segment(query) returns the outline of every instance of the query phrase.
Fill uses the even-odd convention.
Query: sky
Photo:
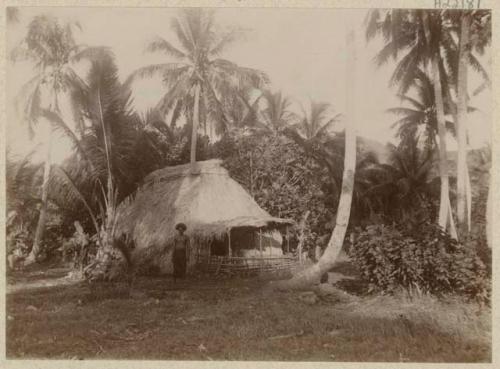
[[[292,100],[295,110],[312,100],[330,103],[334,111],[340,113],[345,112],[345,93],[347,78],[346,52],[346,30],[350,27],[356,31],[356,105],[358,120],[357,130],[360,135],[383,143],[395,141],[391,125],[397,118],[386,109],[401,105],[395,91],[388,84],[394,65],[393,61],[378,69],[372,60],[382,45],[381,39],[366,43],[363,22],[367,10],[323,9],[221,8],[216,11],[217,26],[222,27],[237,26],[245,29],[245,38],[234,45],[222,56],[240,65],[258,69],[267,73],[271,80],[271,91],[280,90]],[[155,36],[160,36],[175,43],[175,37],[169,27],[170,20],[176,15],[178,10],[174,8],[48,7],[21,7],[19,23],[9,25],[7,31],[7,48],[12,49],[26,33],[29,21],[37,14],[50,14],[60,18],[62,22],[73,20],[81,24],[82,30],[75,33],[76,42],[93,46],[110,46],[115,54],[120,77],[122,81],[136,69],[146,65],[168,61],[168,57],[160,54],[149,54],[144,52],[145,44]],[[8,62],[7,69],[7,144],[12,153],[21,155],[36,145],[43,146],[44,140],[41,134],[29,141],[26,128],[19,121],[14,108],[14,101],[21,87],[34,73],[32,66],[27,62],[16,63]],[[492,106],[491,91],[487,90],[471,100],[471,105],[477,107],[479,111],[469,115],[469,131],[472,148],[481,146],[491,138]],[[134,86],[134,106],[139,112],[155,105],[161,96],[163,89],[158,80],[140,82]],[[62,137],[56,137],[54,157],[56,162],[62,160],[69,150],[69,143]],[[472,73],[469,82],[471,91],[480,83],[478,77]],[[84,75],[85,65],[76,69]],[[450,150],[454,148],[455,142],[449,139]],[[490,64],[485,57],[486,68]],[[336,129],[342,129],[341,122]]]

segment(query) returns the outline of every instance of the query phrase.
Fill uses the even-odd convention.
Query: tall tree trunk
[[[458,239],[458,236],[457,229],[456,229],[453,217],[453,213],[451,203],[449,197],[448,195],[447,205],[448,209],[449,231],[450,235],[450,236],[456,240]]]
[[[199,101],[200,89],[200,85],[197,83],[195,86],[195,96],[193,113],[192,124],[192,133],[191,142],[190,161],[192,168],[196,162],[196,153],[197,139],[197,135],[199,123]]]
[[[469,170],[468,166],[466,164],[465,175],[465,185],[466,197],[467,219],[467,229],[469,233],[471,229],[471,224],[472,202],[472,197],[471,186]]]
[[[356,97],[354,87],[356,84],[356,67],[355,38],[354,31],[350,30],[347,35],[346,42],[347,55],[346,74],[346,98],[347,102],[345,136],[345,143],[344,164],[342,182],[342,188],[338,206],[335,226],[327,246],[319,261],[311,267],[302,271],[288,282],[288,286],[294,288],[301,288],[312,284],[320,280],[321,276],[333,267],[342,248],[349,221],[353,194],[355,170],[356,164],[356,117],[354,103]]]
[[[469,171],[467,164],[465,166],[465,199],[467,215],[467,230],[470,231],[471,227],[471,212],[472,202],[471,187]],[[459,121],[457,109],[453,109],[454,103],[451,97],[450,89],[446,87],[443,91],[447,102],[450,107],[452,107],[452,112],[453,120],[456,127]],[[444,70],[444,66],[442,61],[440,61],[440,70],[442,74]],[[466,136],[465,142],[466,140],[466,145],[468,144],[468,140]],[[452,236],[456,238],[458,237]],[[457,165],[458,168],[458,162]]]
[[[111,139],[110,134],[104,120],[104,114],[102,108],[102,104],[100,91],[100,87],[97,91],[97,99],[100,117],[100,121],[103,132],[103,138],[106,156],[107,172],[107,185],[105,197],[106,213],[106,219],[103,220],[103,226],[105,231],[104,240],[101,240],[103,246],[106,251],[112,248],[113,238],[113,228],[115,204],[115,192],[112,171],[112,156]]]
[[[52,162],[51,158],[52,144],[52,137],[53,133],[51,128],[48,128],[48,133],[47,146],[45,156],[42,189],[42,197],[41,199],[42,203],[41,208],[34,239],[33,246],[29,255],[26,260],[26,264],[30,264],[36,262],[37,258],[39,255],[43,238],[45,228],[47,208],[48,200],[49,186],[48,186],[50,177],[51,167]]]
[[[469,12],[462,12],[460,39],[459,42],[458,78],[457,85],[457,115],[456,126],[458,147],[457,170],[457,215],[459,236],[462,237],[468,232],[467,221],[467,196],[466,191],[467,187],[466,180],[467,163],[466,159],[467,151],[467,141],[466,137],[467,119],[467,74],[468,69],[470,17]]]
[[[487,199],[486,206],[486,232],[487,244],[490,249],[492,249],[493,237],[493,227],[492,222],[494,217],[493,208],[493,190],[492,192],[493,182],[492,170],[490,167],[489,172],[489,182]]]
[[[254,195],[254,183],[253,178],[254,180],[253,169],[253,153],[251,150],[250,155],[250,159],[249,166],[250,164],[249,170],[250,168],[250,174],[249,178],[250,182],[250,193],[253,199]]]
[[[438,55],[435,55],[431,61],[431,65],[436,108],[436,113],[438,129],[439,145],[439,168],[441,185],[439,213],[438,223],[443,229],[447,230],[448,219],[452,225],[453,223],[453,218],[450,213],[449,184],[446,142],[446,130],[441,81],[440,78],[438,60],[437,61]]]
[[[86,267],[84,271],[84,276],[89,280],[101,278],[107,279],[107,272],[112,261],[112,256],[115,244],[114,239],[114,227],[116,223],[116,207],[117,193],[113,179],[112,146],[111,136],[105,121],[101,98],[100,89],[97,89],[97,106],[99,114],[99,119],[103,133],[103,141],[106,157],[107,179],[106,188],[99,182],[103,194],[104,207],[101,207],[101,215],[102,221],[100,230],[98,230],[98,239],[99,247],[94,262]]]

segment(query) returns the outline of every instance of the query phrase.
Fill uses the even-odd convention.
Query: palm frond
[[[210,48],[209,53],[210,56],[219,56],[226,50],[228,46],[243,38],[244,32],[240,29],[233,29],[220,36],[216,43]]]
[[[488,72],[486,70],[482,65],[475,55],[474,56],[472,52],[470,53],[469,54],[469,63],[472,68],[478,73],[480,74],[484,81],[484,82],[488,88],[491,88],[491,80],[490,80]]]
[[[414,106],[415,108],[420,110],[424,110],[425,108],[424,104],[414,98],[411,97],[407,95],[401,94],[399,94],[397,95],[402,102],[407,102]]]
[[[89,47],[81,45],[74,49],[74,54],[70,57],[70,62],[76,63],[82,60],[94,61],[103,58],[104,56],[112,54],[111,48],[102,46],[98,47]]]
[[[397,115],[413,116],[416,115],[423,115],[424,113],[420,110],[413,109],[409,108],[401,107],[394,107],[396,108],[392,108],[386,109],[386,112]]]
[[[77,185],[71,178],[67,172],[59,166],[53,166],[54,172],[56,175],[52,177],[53,181],[60,177],[63,182],[59,186],[66,189],[66,202],[73,202],[77,199],[83,204],[92,220],[96,233],[99,234],[100,228],[98,225],[97,218],[94,214],[94,212],[86,200],[84,195],[80,191]]]
[[[364,22],[366,26],[365,35],[366,40],[370,40],[374,38],[378,33],[379,29],[379,25],[380,19],[381,13],[380,15],[381,10],[377,9],[371,9],[367,14],[365,18]]]
[[[157,36],[146,45],[145,51],[150,52],[156,52],[160,51],[164,53],[177,59],[182,59],[186,58],[186,54],[174,46],[163,38]]]
[[[234,63],[224,59],[216,59],[211,62],[212,66],[224,72],[229,76],[237,79],[240,87],[244,85],[250,85],[256,88],[262,88],[270,82],[269,78],[266,73],[255,69],[238,66],[238,65]]]
[[[390,82],[391,85],[399,85],[398,90],[400,94],[405,94],[408,90],[412,84],[415,78],[415,72],[418,68],[422,60],[422,51],[417,48],[412,48],[399,62],[396,67],[391,77]]]
[[[60,115],[50,110],[45,109],[41,109],[40,116],[44,117],[51,123],[54,130],[61,130],[65,136],[69,138],[76,149],[83,159],[89,160],[84,149],[81,144],[80,140],[76,135],[63,120]]]
[[[156,106],[155,109],[165,114],[170,110],[177,101],[184,99],[189,90],[191,86],[191,82],[189,78],[182,78],[177,81],[170,89],[160,100]]]
[[[196,47],[194,40],[192,39],[188,33],[184,28],[180,22],[180,20],[176,18],[174,18],[171,23],[170,26],[179,41],[184,48],[189,54],[193,53]]]
[[[184,71],[189,67],[183,63],[161,63],[140,68],[135,71],[127,78],[123,84],[125,88],[130,86],[133,82],[140,78],[151,78],[157,75],[164,77],[170,72],[181,69]]]

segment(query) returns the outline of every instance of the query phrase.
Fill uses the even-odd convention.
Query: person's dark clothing
[[[184,235],[176,235],[174,239],[174,245],[172,257],[173,269],[173,273],[174,279],[179,278],[183,278],[186,273],[188,255],[189,247],[189,238]]]

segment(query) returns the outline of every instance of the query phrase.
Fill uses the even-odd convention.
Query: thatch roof
[[[275,228],[288,224],[293,224],[292,220],[273,217],[259,206],[249,194],[237,182],[233,180],[222,166],[220,160],[210,160],[196,163],[196,169],[193,173],[189,164],[165,168],[154,172],[147,176],[134,198],[120,205],[118,211],[117,234],[124,232],[132,236],[138,249],[157,247],[163,248],[170,243],[175,235],[175,225],[181,221],[187,225],[187,235],[198,240],[204,240],[225,235],[232,228],[242,227],[257,228]]]

